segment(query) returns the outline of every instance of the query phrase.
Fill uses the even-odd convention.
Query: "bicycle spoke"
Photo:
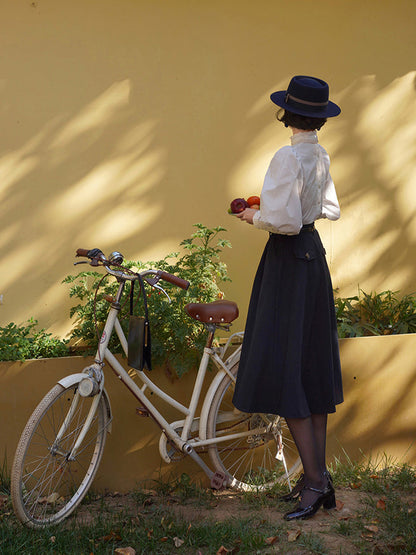
[[[231,485],[244,490],[264,489],[272,486],[282,475],[286,475],[285,467],[276,457],[279,451],[280,437],[283,436],[283,443],[285,450],[285,456],[296,461],[298,456],[295,450],[295,457],[290,452],[292,443],[288,443],[289,453],[286,453],[286,441],[288,434],[284,420],[274,415],[244,413],[235,409],[232,403],[234,384],[226,375],[218,387],[213,399],[207,425],[207,439],[219,438],[218,444],[210,444],[208,451],[216,469],[225,473]],[[230,370],[236,375],[238,367],[238,363]],[[293,465],[287,473],[292,472]],[[240,437],[232,437],[239,433]]]
[[[34,416],[30,420],[19,444],[12,473],[18,475],[18,488],[16,489],[16,475],[13,481],[12,501],[19,518],[35,527],[42,527],[47,524],[60,521],[77,506],[86,492],[94,476],[102,455],[107,427],[106,412],[103,399],[99,400],[96,412],[89,422],[89,428],[72,461],[68,459],[84,428],[93,402],[92,397],[75,399],[76,405],[73,405],[76,393],[77,383],[66,391],[59,384],[46,396],[35,411]]]

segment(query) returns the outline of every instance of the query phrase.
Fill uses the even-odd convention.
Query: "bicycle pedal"
[[[216,471],[211,478],[211,488],[216,490],[220,490],[225,488],[226,484],[226,474],[220,471]]]
[[[143,417],[149,417],[150,415],[149,411],[143,407],[137,407],[136,410],[136,415]]]

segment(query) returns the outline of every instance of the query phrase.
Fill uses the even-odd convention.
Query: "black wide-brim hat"
[[[320,118],[326,118],[338,116],[341,111],[340,107],[329,99],[329,85],[324,81],[317,78],[306,76],[296,76],[291,79],[289,86],[286,91],[277,91],[271,94],[270,99],[277,105],[286,110],[299,115]]]

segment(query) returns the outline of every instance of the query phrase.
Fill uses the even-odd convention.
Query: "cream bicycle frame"
[[[207,330],[206,343],[195,378],[189,402],[180,402],[156,384],[148,372],[125,367],[109,348],[110,336],[118,340],[127,356],[129,345],[119,320],[121,300],[126,282],[144,278],[148,284],[166,293],[158,284],[160,278],[186,290],[189,282],[161,270],[146,270],[139,275],[121,266],[117,252],[111,254],[111,261],[107,261],[100,250],[78,249],[77,255],[90,258],[92,266],[103,266],[107,272],[117,278],[118,288],[115,298],[106,297],[110,304],[103,332],[99,338],[94,362],[79,372],[62,377],[36,407],[21,436],[13,464],[11,482],[12,500],[15,513],[22,522],[34,528],[42,528],[50,524],[60,522],[78,506],[94,479],[102,457],[107,433],[111,432],[112,418],[110,402],[105,386],[104,365],[108,364],[118,378],[142,405],[144,415],[152,417],[161,429],[159,448],[161,459],[168,463],[189,455],[209,477],[213,488],[234,487],[248,491],[269,486],[274,480],[274,459],[283,461],[286,478],[290,487],[290,478],[283,455],[283,435],[279,417],[265,414],[245,414],[233,407],[231,397],[241,353],[242,333],[232,333],[225,345],[213,346],[216,329],[225,327],[229,331],[229,324],[204,323]],[[167,407],[176,409],[182,419],[169,423],[165,417]],[[209,361],[216,366],[217,372],[204,387]],[[151,393],[167,405],[158,409],[151,401]],[[204,310],[213,310],[212,306],[204,305]],[[209,462],[202,453],[209,455]],[[226,303],[235,310],[236,306]],[[55,507],[56,495],[59,502]]]
[[[118,378],[143,405],[161,428],[162,432],[174,443],[177,449],[190,456],[204,471],[210,479],[214,474],[195,450],[195,447],[203,447],[237,438],[247,437],[255,432],[264,433],[267,428],[267,421],[264,428],[225,435],[217,438],[208,439],[206,433],[208,415],[214,393],[222,379],[227,373],[233,381],[236,381],[230,370],[239,357],[241,345],[223,362],[223,357],[233,337],[242,336],[242,332],[235,333],[229,339],[218,355],[217,348],[205,347],[200,363],[193,389],[189,406],[185,406],[161,389],[143,371],[135,370],[143,384],[140,388],[107,347],[113,330],[115,330],[126,356],[128,351],[128,343],[118,318],[119,303],[124,287],[124,282],[120,282],[116,300],[112,303],[96,354],[95,368],[99,375],[99,384],[100,390],[92,407],[78,439],[71,452],[70,458],[74,458],[93,420],[100,396],[105,392],[104,385],[103,358],[107,361]],[[144,393],[147,389],[185,416],[180,435],[176,431],[173,425],[179,422],[170,424]],[[199,401],[208,365],[210,358],[219,369],[206,394],[199,417],[196,417],[196,410]],[[191,430],[198,429],[198,437],[188,438]],[[58,435],[62,435],[65,430],[65,421],[63,425]],[[77,403],[76,396],[73,402]]]

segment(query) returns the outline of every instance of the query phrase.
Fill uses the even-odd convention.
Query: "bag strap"
[[[143,278],[142,278],[139,273],[138,278],[140,284],[140,288],[143,295],[143,300],[145,317],[145,321],[148,322],[149,321],[148,314],[148,310],[147,299],[144,285]],[[130,296],[130,315],[133,315],[134,299],[134,287],[135,281],[131,281]]]

